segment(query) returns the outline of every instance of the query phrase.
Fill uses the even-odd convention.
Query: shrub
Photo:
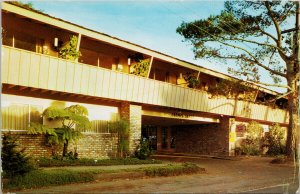
[[[185,163],[181,165],[174,165],[170,164],[166,166],[160,167],[152,167],[145,169],[145,175],[148,176],[173,176],[185,174],[191,174],[200,172],[204,172],[205,170],[204,168],[200,168],[200,167],[193,163]]]
[[[4,176],[10,178],[19,175],[23,175],[31,171],[35,168],[33,162],[29,159],[32,159],[24,154],[24,149],[20,150],[17,149],[18,146],[16,142],[17,140],[17,136],[13,137],[10,133],[3,135],[2,144],[2,152],[1,157],[2,163],[2,167],[4,174]]]
[[[60,169],[58,170],[36,170],[26,174],[27,175],[21,176],[17,176],[11,179],[8,183],[3,185],[5,190],[6,189],[25,189],[41,187],[45,186],[60,185],[71,183],[80,182],[86,182],[94,180],[94,174],[91,172],[79,172],[68,170]]]
[[[136,158],[115,159],[106,159],[98,160],[85,158],[74,160],[65,160],[55,159],[43,158],[39,158],[37,161],[40,167],[52,167],[71,166],[101,166],[120,165],[126,165],[145,164],[158,164],[162,163],[161,161],[157,160],[140,160]]]
[[[135,152],[135,156],[140,159],[144,160],[150,156],[151,155],[151,151],[149,145],[149,141],[146,139],[141,139],[140,142],[139,146],[138,146],[136,151]]]
[[[283,128],[282,129],[278,123],[275,123],[270,127],[269,132],[265,139],[266,139],[267,142],[266,143],[268,147],[267,155],[278,155],[285,154],[285,132]]]
[[[249,155],[258,155],[260,152],[262,143],[262,139],[263,129],[257,122],[250,122],[246,129],[246,139],[244,139],[241,143],[241,147],[242,153]]]

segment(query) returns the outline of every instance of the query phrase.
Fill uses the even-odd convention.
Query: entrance
[[[149,142],[149,146],[151,149],[152,150],[157,150],[157,126],[147,125],[142,125],[142,136],[143,140],[144,138],[148,140]]]
[[[147,125],[143,125],[142,128],[142,137],[143,139],[147,139],[149,142],[149,147],[153,150],[161,151],[166,152],[175,152],[176,146],[176,140],[177,128],[175,127],[157,126]]]

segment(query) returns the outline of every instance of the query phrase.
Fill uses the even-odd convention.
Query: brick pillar
[[[128,102],[122,102],[120,108],[120,115],[121,119],[127,120],[129,123],[129,148],[130,153],[133,153],[136,149],[137,145],[138,146],[141,135],[142,117],[141,118],[142,113],[141,106],[137,105],[133,105]]]
[[[222,116],[224,117],[220,117],[220,131],[218,140],[221,142],[219,142],[220,144],[224,148],[223,151],[224,155],[230,156],[234,154],[234,142],[230,142],[230,132],[233,132],[233,127],[235,132],[234,124],[235,120],[236,119],[226,116]]]

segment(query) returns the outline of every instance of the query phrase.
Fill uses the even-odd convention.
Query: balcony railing
[[[223,98],[213,99],[209,99],[206,92],[179,86],[167,83],[133,75],[70,61],[50,56],[5,46],[3,46],[2,60],[2,83],[38,88],[63,92],[87,95],[91,96],[149,104],[212,113],[242,117],[267,121],[285,123],[288,119],[288,115],[286,111],[280,109],[276,109],[263,105],[254,104],[254,103]]]

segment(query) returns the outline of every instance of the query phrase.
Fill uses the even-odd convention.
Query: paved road
[[[33,190],[24,191],[21,193],[107,193],[115,193],[119,192],[124,193],[188,193],[243,193],[295,193],[298,187],[298,181],[297,176],[294,175],[296,169],[290,165],[277,165],[269,164],[270,158],[258,158],[256,157],[237,161],[214,159],[194,159],[199,165],[206,168],[207,172],[206,174],[187,175],[183,176],[171,177],[153,178],[137,179],[133,180],[129,179],[124,180],[106,181],[59,186],[58,186]]]

